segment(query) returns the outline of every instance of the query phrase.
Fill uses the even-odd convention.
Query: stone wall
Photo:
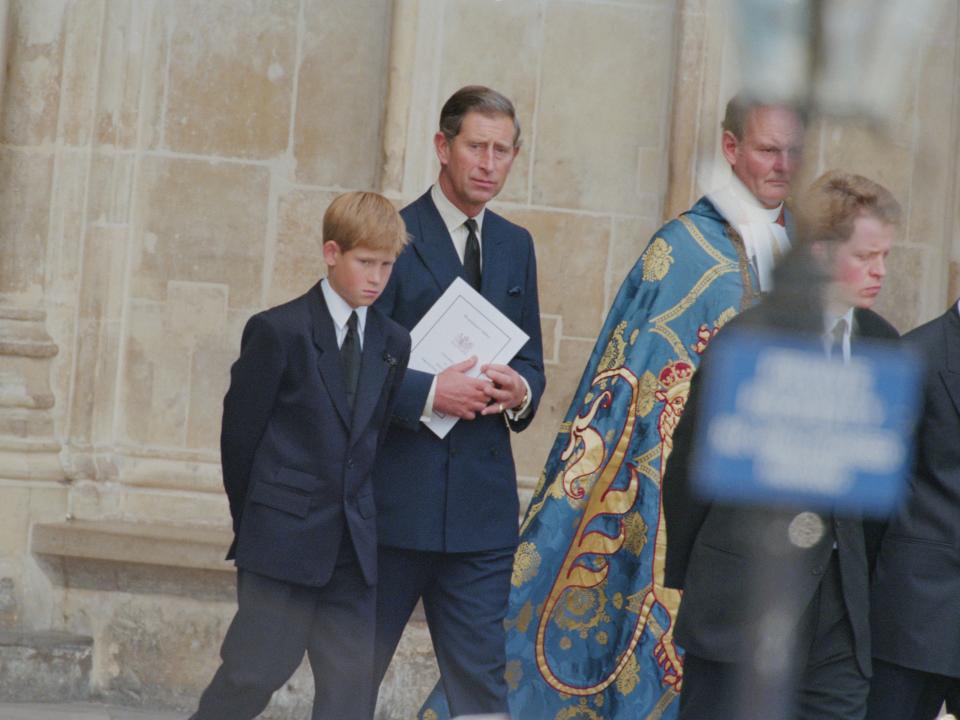
[[[716,158],[719,112],[734,83],[721,0],[10,0],[7,15],[7,72],[0,128],[0,629],[65,631],[93,638],[90,682],[95,693],[134,702],[188,706],[207,680],[232,609],[229,565],[195,560],[198,545],[217,552],[228,524],[217,453],[221,402],[243,324],[253,312],[303,293],[322,273],[319,220],[332,197],[346,189],[378,189],[402,206],[425,190],[437,172],[431,141],[441,103],[459,85],[478,82],[497,87],[516,100],[524,146],[495,209],[532,230],[537,246],[548,386],[537,421],[514,442],[523,492],[531,490],[616,288],[662,218],[688,206],[701,189],[696,178]],[[909,218],[883,307],[903,330],[938,313],[960,289],[960,190],[957,186],[957,10],[952,0],[942,0],[944,12],[911,62],[915,90],[885,136],[850,122],[823,121],[812,128],[808,174],[839,165],[874,175],[905,199]],[[417,624],[391,679],[381,717],[407,717],[436,673]],[[277,700],[275,714],[303,706],[311,683],[302,672]]]

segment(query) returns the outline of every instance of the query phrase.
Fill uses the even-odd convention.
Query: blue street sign
[[[900,500],[912,459],[913,433],[920,402],[920,366],[913,353],[895,345],[856,339],[854,355],[848,364],[826,357],[819,338],[790,336],[732,328],[710,349],[709,370],[705,375],[693,470],[694,489],[710,500],[746,504],[786,504],[817,508],[861,511],[866,514],[884,515]]]

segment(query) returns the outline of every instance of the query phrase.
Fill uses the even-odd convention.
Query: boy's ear
[[[828,262],[830,258],[829,249],[823,241],[813,241],[810,246],[811,254],[824,269],[828,268]]]
[[[329,240],[324,242],[322,248],[324,261],[327,267],[334,267],[336,264],[341,254],[341,251],[338,244],[334,240]]]

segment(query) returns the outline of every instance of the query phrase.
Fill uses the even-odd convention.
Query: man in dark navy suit
[[[221,443],[223,475],[236,537],[228,555],[238,566],[238,610],[221,648],[222,664],[202,697],[193,720],[241,720],[257,716],[308,653],[316,684],[312,720],[368,720],[372,717],[376,556],[376,516],[371,467],[382,441],[409,355],[410,339],[406,330],[369,305],[380,295],[408,235],[394,207],[379,194],[355,192],[336,197],[325,214],[323,253],[329,275],[300,298],[253,316],[244,330],[240,356],[231,369],[231,384],[224,401]]]
[[[925,361],[923,410],[918,428],[915,464],[906,502],[890,523],[882,544],[871,595],[874,672],[868,704],[867,720],[934,719],[945,700],[951,713],[960,713],[960,301],[941,316],[903,336]]]
[[[534,249],[530,233],[485,208],[502,188],[519,148],[520,130],[511,101],[485,86],[467,86],[451,96],[442,109],[434,144],[441,167],[437,184],[401,212],[412,241],[398,259],[392,278],[376,306],[406,328],[413,328],[456,277],[463,277],[530,337],[509,365],[485,365],[481,379],[466,375],[476,359],[457,364],[436,375],[408,370],[400,389],[392,427],[374,471],[378,506],[380,589],[378,594],[376,676],[382,679],[405,626],[418,601],[422,600],[452,715],[507,712],[503,618],[506,614],[513,557],[517,543],[519,507],[509,430],[521,431],[530,423],[545,386]],[[441,440],[427,426],[432,410],[460,418],[455,427]]]
[[[875,529],[853,515],[837,516],[794,509],[711,504],[693,495],[689,476],[704,379],[712,373],[712,345],[694,378],[686,408],[673,436],[673,448],[664,477],[663,498],[667,532],[665,585],[684,590],[674,634],[685,650],[679,720],[729,720],[738,716],[740,671],[750,662],[755,628],[768,609],[759,596],[747,596],[747,579],[773,556],[764,554],[777,547],[776,562],[796,569],[790,589],[792,604],[784,610],[784,620],[797,634],[790,716],[793,720],[863,720],[871,670],[869,615],[869,572],[875,556]],[[726,327],[744,327],[821,332],[825,353],[846,363],[856,356],[861,339],[896,341],[897,330],[871,309],[886,277],[886,261],[899,226],[901,208],[887,189],[863,176],[831,170],[817,179],[801,200],[799,244],[785,260],[771,297],[740,315],[721,331],[713,343],[725,343]],[[805,273],[788,292],[779,283],[796,263],[815,260],[828,276],[821,299],[814,296],[816,284]],[[789,531],[810,540],[795,545],[786,541]],[[783,537],[783,546],[773,544]]]

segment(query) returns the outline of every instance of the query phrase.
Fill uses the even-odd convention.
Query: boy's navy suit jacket
[[[389,423],[392,406],[409,357],[410,339],[407,331],[374,308],[368,309],[363,336],[361,368],[353,414],[349,410],[335,329],[319,284],[301,297],[253,316],[244,329],[239,359],[232,366],[230,387],[225,397],[221,439],[223,478],[232,513],[235,538],[228,555],[239,568],[296,584],[319,587],[330,581],[346,525],[367,584],[376,582],[376,517],[371,468]]]

